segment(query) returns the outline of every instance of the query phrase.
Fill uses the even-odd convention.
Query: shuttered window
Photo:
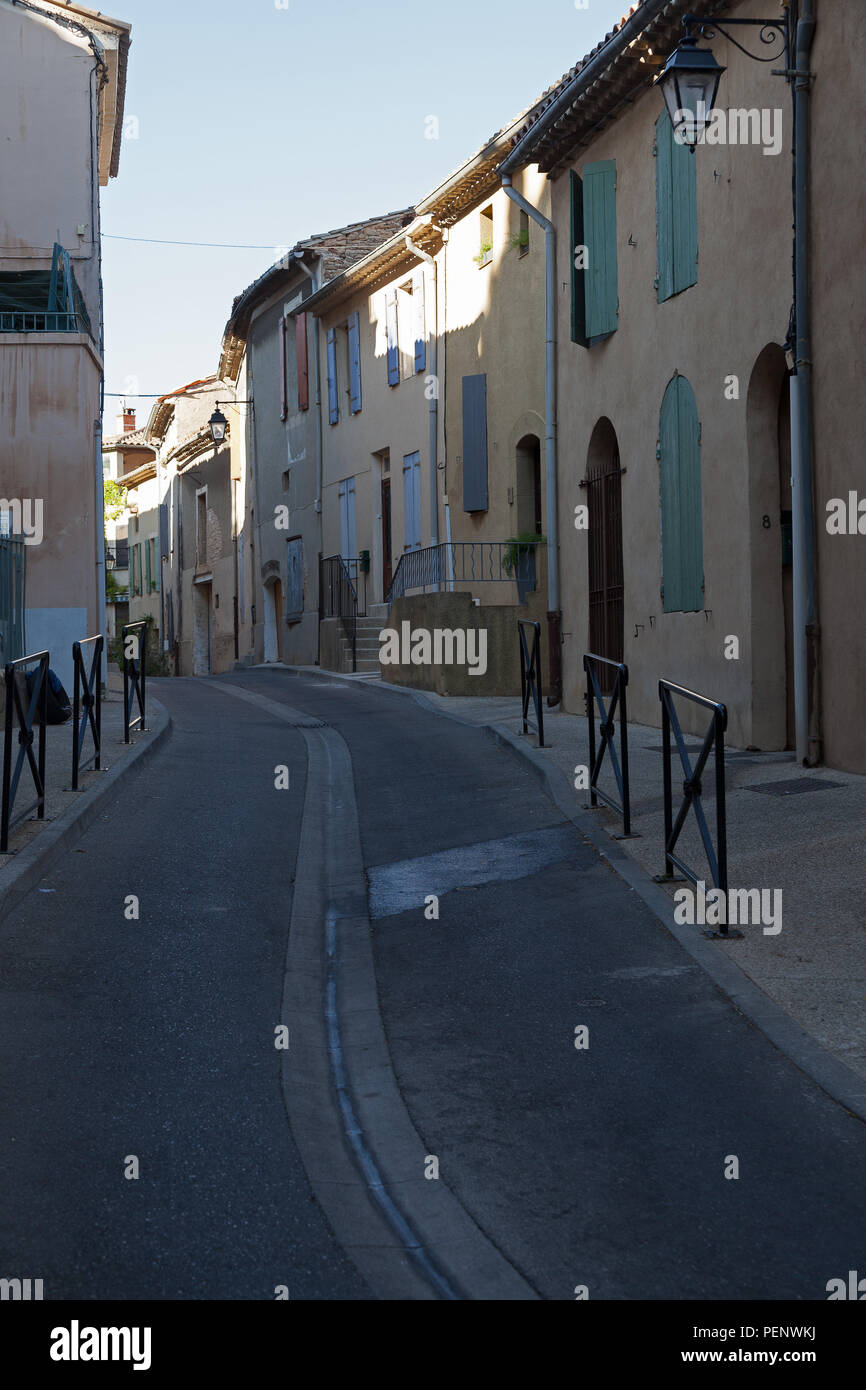
[[[682,376],[675,376],[667,387],[661,408],[659,438],[662,568],[662,598],[664,612],[694,612],[704,609],[700,443],[700,428],[694,395],[688,380]]]
[[[585,273],[582,252],[584,246],[583,195],[581,178],[571,169],[570,174],[570,193],[571,229],[570,248],[571,272],[571,340],[581,346],[587,346],[585,303]]]
[[[582,172],[583,206],[583,239],[587,248],[587,265],[584,273],[585,331],[589,342],[616,331],[618,315],[617,245],[616,240],[616,161],[609,160],[586,165]]]
[[[151,550],[152,541],[147,541],[144,543],[145,553],[145,592],[150,594],[152,587]]]
[[[336,328],[330,328],[327,332],[327,368],[329,412],[329,422],[332,426],[337,423],[339,419],[338,390],[337,379],[337,359]]]
[[[398,326],[397,293],[396,288],[386,290],[386,324],[387,346],[386,360],[387,370],[387,378],[389,386],[399,385],[400,375],[398,344]]]
[[[287,417],[288,412],[287,399],[287,324],[285,315],[281,315],[279,326],[279,366],[280,388],[280,418],[284,421]]]
[[[468,512],[488,510],[487,408],[486,373],[462,377],[463,440],[463,509]]]
[[[360,323],[358,310],[349,316],[347,325],[350,396],[350,413],[356,414],[361,411]]]
[[[658,257],[657,292],[659,303],[696,283],[698,250],[697,229],[696,155],[688,145],[677,143],[667,111],[657,121],[655,142],[656,172],[657,253]]]
[[[426,326],[425,303],[425,278],[422,270],[417,270],[413,278],[413,302],[415,331],[414,368],[416,373],[424,371],[426,367]]]
[[[152,589],[158,592],[160,588],[160,575],[159,546],[155,537],[149,542],[152,549],[151,578],[151,585]]]
[[[309,378],[307,336],[307,315],[304,311],[296,316],[296,348],[298,392],[298,408],[303,411],[309,409]],[[319,330],[316,324],[315,331]]]

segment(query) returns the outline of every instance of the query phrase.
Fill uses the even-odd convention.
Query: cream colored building
[[[63,683],[72,689],[72,642],[103,630],[105,619],[102,484],[100,429],[103,359],[100,271],[99,189],[118,173],[130,26],[76,4],[42,3],[36,8],[0,0],[0,229],[0,492],[5,498],[42,503],[44,533],[40,544],[27,547],[26,645],[30,651],[46,648]]]
[[[716,102],[726,119],[694,153],[676,144],[654,75],[683,34],[682,15],[721,8],[689,0],[646,0],[550,96],[512,158],[536,161],[548,176],[557,238],[559,511],[565,708],[582,710],[582,653],[591,649],[629,664],[629,713],[642,723],[659,724],[658,679],[670,679],[727,704],[731,743],[767,750],[793,747],[790,386],[792,283],[792,102],[789,82],[744,55],[720,32],[705,43],[725,68]],[[864,189],[855,148],[864,108],[862,7],[850,0],[817,0],[811,126],[811,302],[814,321],[814,486],[818,555],[819,632],[814,633],[818,680],[811,681],[811,757],[821,758],[819,687],[823,692],[823,752],[830,763],[866,772],[866,735],[857,712],[866,650],[850,600],[865,569],[861,536],[829,536],[824,525],[827,500],[857,487],[863,414],[856,380],[861,356],[857,296],[862,286]],[[719,17],[765,18],[766,3],[722,5]],[[756,28],[732,31],[753,52],[763,52]],[[577,244],[588,248],[589,270],[575,264]],[[581,505],[589,507],[589,530],[576,527]]]

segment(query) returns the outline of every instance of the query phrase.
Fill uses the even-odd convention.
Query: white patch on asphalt
[[[481,842],[391,864],[367,868],[370,918],[375,920],[422,907],[426,898],[431,894],[441,897],[454,889],[528,877],[551,864],[572,858],[575,850],[575,831],[570,825],[523,833],[497,840]]]

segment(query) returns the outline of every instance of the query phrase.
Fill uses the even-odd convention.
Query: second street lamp
[[[718,64],[710,50],[698,48],[696,39],[689,34],[670,55],[664,68],[656,80],[661,89],[676,138],[694,149],[710,118],[715,102],[721,77],[726,69]]]
[[[209,425],[213,442],[218,444],[225,441],[228,422],[226,418],[219,409],[219,402],[209,420]]]

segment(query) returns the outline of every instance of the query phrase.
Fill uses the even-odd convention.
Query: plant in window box
[[[511,241],[511,247],[514,249],[524,249],[528,247],[529,243],[529,233],[528,229],[524,228],[512,236]]]
[[[487,241],[483,241],[478,254],[472,258],[480,268],[492,259],[492,242]]]

